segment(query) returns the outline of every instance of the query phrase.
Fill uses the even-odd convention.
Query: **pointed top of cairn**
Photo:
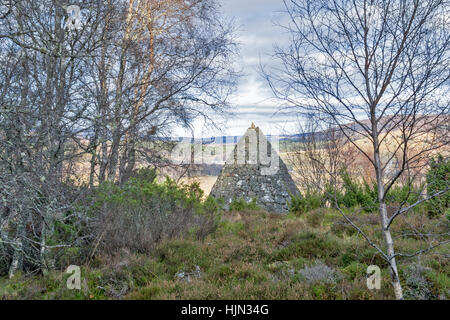
[[[256,127],[254,123],[252,122],[250,129],[256,129]]]

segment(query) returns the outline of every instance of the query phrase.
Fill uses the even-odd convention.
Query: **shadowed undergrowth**
[[[369,247],[362,238],[342,222],[338,213],[330,209],[316,209],[300,217],[282,216],[260,211],[226,212],[216,231],[201,240],[193,236],[182,239],[167,240],[158,245],[148,254],[136,254],[124,249],[113,255],[96,257],[90,264],[81,267],[81,290],[68,290],[65,285],[69,275],[63,272],[53,272],[46,276],[17,277],[11,280],[0,279],[0,297],[4,299],[393,299],[388,270],[385,263],[373,248]],[[450,295],[448,247],[441,247],[431,253],[422,254],[419,258],[402,259],[399,268],[408,299],[447,299]],[[374,263],[382,268],[382,286],[380,290],[369,291],[366,286],[366,268]],[[400,251],[409,252],[420,246],[419,240],[406,235],[396,240]],[[367,231],[374,239],[381,237],[378,231],[370,225],[374,217],[370,214],[360,214],[352,218],[368,225]],[[422,221],[412,216],[406,218],[405,225],[414,221],[419,225]],[[402,225],[396,226],[401,232]]]

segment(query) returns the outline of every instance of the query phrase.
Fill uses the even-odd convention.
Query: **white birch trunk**
[[[383,237],[384,237],[387,249],[387,256],[389,260],[388,262],[390,267],[391,281],[394,291],[396,299],[401,300],[403,299],[403,293],[399,278],[398,271],[396,263],[395,255],[394,244],[388,224],[388,216],[387,209],[385,201],[385,188],[383,178],[382,165],[381,163],[379,150],[377,146],[378,142],[378,136],[374,135],[375,146],[374,159],[376,174],[378,191],[379,209],[380,218],[382,230]]]

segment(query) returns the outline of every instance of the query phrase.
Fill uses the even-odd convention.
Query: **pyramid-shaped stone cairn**
[[[233,199],[238,199],[242,198],[249,203],[254,197],[258,205],[264,209],[270,212],[286,213],[292,195],[298,196],[300,193],[291,177],[285,164],[259,128],[252,125],[241,138],[228,157],[222,170],[218,178],[211,191],[211,195],[217,198],[223,198],[225,202],[225,207],[228,208]]]

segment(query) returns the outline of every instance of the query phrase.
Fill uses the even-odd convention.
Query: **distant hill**
[[[188,142],[192,143],[201,141],[201,143],[206,145],[209,144],[218,143],[222,144],[225,143],[229,143],[236,144],[242,136],[217,136],[215,137],[200,138],[184,137],[152,137],[146,139],[153,140],[165,141],[178,142]],[[265,135],[269,141],[275,137],[279,137],[279,141],[300,141],[311,135],[313,133],[297,133],[299,134],[285,135],[281,135],[277,136],[273,135]]]
[[[204,145],[217,143],[218,144],[222,144],[229,143],[236,144],[243,135],[237,136],[219,136],[202,138],[182,137],[146,137],[146,139],[151,140],[178,142],[186,142],[190,141],[192,143],[201,141]],[[323,140],[327,138],[328,133],[325,131],[319,132],[311,133],[313,132],[304,133],[286,134],[278,135],[280,141],[302,141],[314,134],[316,140]],[[450,115],[441,115],[439,116],[433,115],[420,117],[419,122],[424,128],[424,130],[433,126],[435,120],[439,118],[438,122],[447,123],[447,131],[448,129],[448,123],[450,123]],[[359,120],[359,123],[353,122],[343,125],[353,132],[364,132],[362,126],[370,126],[370,119]],[[384,125],[386,121],[393,120],[390,126],[385,126],[384,130],[389,130],[399,122],[401,122],[400,115],[393,118],[385,115],[379,122],[380,127]],[[265,135],[269,141],[276,135]],[[448,119],[448,121],[442,121],[443,117]]]

